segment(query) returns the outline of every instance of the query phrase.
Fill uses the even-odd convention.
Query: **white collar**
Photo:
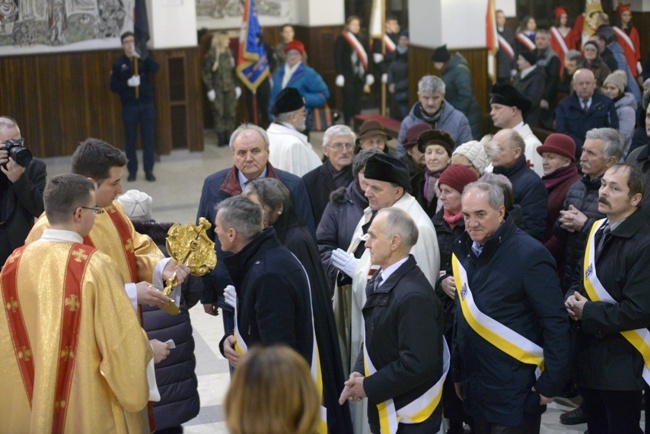
[[[57,229],[47,228],[43,233],[41,237],[38,241],[55,242],[66,242],[83,243],[83,238],[77,233],[72,231]]]
[[[409,256],[407,254],[407,256],[386,268],[381,270],[381,281],[378,286],[378,287],[382,285],[386,282],[391,275],[403,264],[408,260]]]

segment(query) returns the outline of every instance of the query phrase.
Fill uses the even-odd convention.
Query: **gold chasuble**
[[[112,205],[104,208],[105,212],[96,216],[95,222],[89,236],[84,240],[84,244],[92,245],[100,251],[110,256],[117,264],[125,283],[136,283],[140,281],[152,282],[152,277],[155,266],[165,257],[150,237],[137,233],[119,202],[113,201]],[[26,244],[29,244],[41,238],[42,234],[50,225],[44,213],[38,220],[27,237]],[[129,259],[135,254],[135,270]]]
[[[15,433],[148,433],[146,410],[149,393],[145,367],[153,356],[147,337],[133,312],[116,265],[109,257],[99,251],[75,242],[62,240],[36,242],[16,250],[7,261],[0,277],[0,293],[3,303],[0,315],[0,376],[3,390],[0,394],[0,431]]]

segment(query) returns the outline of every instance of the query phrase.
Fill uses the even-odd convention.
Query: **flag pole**
[[[258,110],[257,106],[256,89],[254,89],[253,91],[252,89],[253,99],[253,122],[256,126],[258,123]]]
[[[381,18],[381,23],[382,33],[381,46],[382,56],[384,56],[384,66],[387,63],[385,58],[386,50],[384,38],[386,37],[386,32],[385,25],[386,19],[385,0],[380,0],[382,9]],[[382,81],[383,71],[380,76],[381,90],[381,115],[384,116],[386,115],[386,98],[387,100],[386,91],[386,83]]]

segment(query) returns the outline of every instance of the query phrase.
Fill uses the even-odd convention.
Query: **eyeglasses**
[[[81,206],[77,208],[87,209],[93,211],[94,214],[98,215],[104,213],[104,209],[100,207],[91,207]],[[73,216],[76,212],[76,209],[73,213]]]
[[[354,145],[353,143],[340,143],[339,142],[327,145],[325,145],[332,149],[338,152],[340,152],[344,150],[349,150],[353,149]]]

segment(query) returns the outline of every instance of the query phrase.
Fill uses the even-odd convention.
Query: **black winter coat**
[[[650,185],[650,145],[645,145],[630,152],[630,153],[625,162],[636,166],[646,175],[646,185]],[[650,208],[649,206],[650,202],[650,194],[644,194],[642,204],[645,212],[647,213]],[[648,140],[648,136],[646,135],[645,139]]]
[[[538,240],[543,241],[546,227],[546,221],[548,201],[548,197],[546,188],[540,177],[532,170],[527,167],[525,158],[520,158],[514,165],[508,168],[502,167],[494,167],[494,173],[505,175],[512,183],[515,204],[520,205],[523,213],[523,229],[532,236]]]
[[[445,96],[445,100],[467,117],[472,133],[473,138],[477,140],[480,136],[481,118],[481,110],[475,95],[472,77],[467,60],[461,54],[457,52],[452,57],[442,72],[440,77],[445,84],[446,89]]]
[[[338,248],[345,250],[349,247],[356,227],[363,215],[363,211],[368,205],[367,199],[359,189],[358,182],[354,179],[347,188],[334,191],[331,195],[331,199],[325,210],[317,231],[317,243],[319,252],[328,281],[328,287],[333,292],[338,269],[332,265],[331,258],[332,251]]]
[[[368,417],[371,427],[379,427],[378,404],[392,398],[398,410],[420,396],[437,382],[442,374],[442,323],[440,303],[426,278],[417,265],[413,256],[409,255],[408,259],[373,292],[367,291],[367,300],[362,310],[364,318],[366,334],[365,343],[369,356],[378,372],[364,379],[364,388],[369,400],[368,409]],[[422,431],[413,426],[412,433],[429,433],[436,432],[441,421],[442,406],[439,406],[428,420],[421,423]],[[363,352],[361,351],[354,370],[363,374]]]
[[[353,178],[351,165],[344,168],[334,176],[332,172],[336,171],[328,160],[320,166],[313,170],[305,174],[302,178],[307,190],[309,197],[316,227],[318,226],[326,207],[330,200],[330,194],[335,190],[341,187],[347,187]]]
[[[260,345],[285,344],[297,351],[310,365],[313,347],[312,316],[308,280],[302,265],[286,247],[282,246],[276,236],[274,228],[266,228],[240,251],[223,259],[231,277],[236,290],[239,309],[238,314],[238,328],[248,346]],[[219,345],[223,354],[223,343],[226,335]]]
[[[402,54],[396,51],[395,56],[388,69],[388,84],[395,84],[395,91],[392,97],[395,102],[408,104],[409,100],[408,60],[408,52]]]
[[[347,379],[344,375],[330,291],[333,287],[328,285],[318,251],[314,240],[306,226],[300,222],[294,210],[291,209],[281,215],[274,225],[279,241],[296,256],[306,270],[310,284],[313,310],[314,329],[319,352],[323,382],[324,405],[327,409],[327,420],[329,432],[345,434],[352,433],[351,419],[348,404],[339,405],[338,400],[343,389],[344,383]]]
[[[543,348],[545,369],[539,378],[535,378],[536,366],[522,363],[503,352],[476,333],[464,318],[458,298],[456,304],[456,322],[452,358],[453,381],[462,383],[465,412],[476,419],[501,425],[514,426],[531,424],[546,408],[539,405],[539,395],[556,396],[564,386],[568,373],[569,351],[569,323],[555,270],[555,262],[543,245],[515,226],[511,218],[507,218],[484,247],[479,258],[471,250],[472,241],[466,232],[454,242],[453,251],[467,272],[468,284],[478,308],[485,314],[522,335]],[[530,392],[533,385],[537,392]]]
[[[644,363],[641,354],[618,332],[648,327],[650,323],[650,292],[647,285],[650,279],[650,226],[644,213],[637,211],[612,230],[609,238],[605,241],[601,252],[596,255],[596,273],[603,286],[617,303],[613,304],[602,302],[587,302],[584,307],[578,343],[578,385],[598,390],[626,391],[643,390],[645,386],[642,373]],[[573,289],[588,297],[581,280],[576,278]],[[596,235],[596,246],[601,237],[600,230]],[[584,268],[580,267],[580,277]]]
[[[521,78],[521,72],[515,77],[514,84],[515,88],[520,91],[521,94],[532,103],[531,108],[525,115],[524,121],[532,128],[537,127],[538,126],[541,109],[540,106],[540,102],[543,96],[546,79],[545,73],[542,67],[536,66],[532,71],[523,78]]]

